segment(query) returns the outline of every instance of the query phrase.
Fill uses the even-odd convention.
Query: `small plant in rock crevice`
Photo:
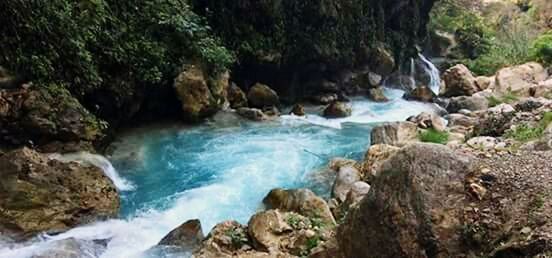
[[[424,131],[420,132],[418,136],[420,140],[420,141],[425,142],[441,144],[446,144],[448,141],[449,137],[449,133],[447,132],[440,132],[434,129],[435,128],[431,128]]]
[[[505,137],[514,139],[521,142],[527,142],[532,140],[537,139],[542,137],[546,129],[552,122],[552,112],[545,112],[542,118],[537,125],[533,126],[526,124],[528,123],[521,124],[510,130],[505,133]]]
[[[232,246],[237,249],[241,248],[244,245],[248,242],[248,239],[246,233],[243,229],[239,228],[232,228],[225,232],[225,235],[229,237],[231,240]]]

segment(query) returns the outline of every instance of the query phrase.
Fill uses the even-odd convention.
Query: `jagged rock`
[[[243,107],[247,107],[248,103],[248,101],[246,95],[235,83],[231,83],[230,88],[229,86],[228,91],[227,98],[231,108],[236,109]]]
[[[407,121],[412,122],[418,125],[419,128],[425,129],[432,128],[436,130],[437,131],[441,132],[445,131],[446,127],[444,123],[442,118],[437,115],[428,113],[427,112],[423,112],[419,114],[419,115],[408,118]]]
[[[261,110],[254,108],[247,108],[243,107],[245,108],[239,108],[236,110],[237,114],[238,114],[243,117],[253,121],[263,121],[268,119],[268,118]]]
[[[372,88],[368,90],[368,96],[372,101],[379,102],[384,102],[388,101],[388,98],[385,96],[384,91],[382,87],[375,87],[377,88]]]
[[[266,107],[277,106],[280,104],[279,97],[276,92],[266,85],[259,83],[257,83],[251,87],[247,95],[247,98],[251,107],[256,108],[262,109]]]
[[[196,219],[187,221],[178,227],[173,230],[162,239],[158,244],[159,245],[177,246],[184,249],[189,250],[193,250],[197,248],[201,243],[204,237],[200,221]]]
[[[218,109],[218,104],[210,89],[203,71],[199,65],[186,65],[176,79],[174,85],[178,97],[181,102],[183,118],[188,121],[196,122],[203,118],[213,115]]]
[[[29,89],[12,90],[10,91],[0,90],[0,128],[2,128],[0,135],[4,143],[9,143],[17,146],[29,142],[40,145],[46,144],[50,142],[57,141],[65,143],[70,142],[99,142],[104,136],[103,130],[107,125],[90,113],[74,98],[70,94],[67,90],[60,86],[49,85],[48,87],[36,86]]]
[[[546,70],[540,64],[533,62],[517,66],[504,68],[498,71],[496,75],[496,85],[494,91],[500,93],[513,92],[521,96],[530,96],[530,88],[536,86],[540,82],[546,80],[548,75]]]
[[[425,86],[415,87],[412,91],[406,93],[403,97],[404,99],[425,102],[433,102],[437,97],[436,95],[429,87]]]
[[[278,209],[285,211],[296,212],[304,216],[311,218],[320,218],[326,223],[334,225],[335,221],[329,208],[327,203],[321,198],[315,195],[311,190],[305,189],[295,189],[285,190],[280,188],[271,190],[269,194],[263,199],[263,203],[266,205],[268,209]]]
[[[292,231],[294,229],[285,222],[281,213],[276,210],[263,211],[252,216],[248,224],[249,235],[251,236],[254,245],[256,249],[269,252],[279,251],[281,239],[280,239],[283,233]]]
[[[93,258],[100,257],[102,253],[106,250],[106,246],[102,244],[97,241],[90,241],[78,240],[74,238],[69,238],[67,239],[59,240],[52,243],[47,246],[45,250],[41,250],[30,258]]]
[[[336,172],[337,172],[343,167],[357,167],[358,164],[357,163],[355,160],[342,158],[334,158],[329,162],[328,167],[332,170]]]
[[[488,98],[481,96],[460,96],[451,98],[448,106],[447,107],[447,111],[451,113],[456,113],[462,110],[476,111],[481,110],[487,109],[489,106],[489,102]]]
[[[474,128],[474,134],[477,136],[487,136],[498,137],[503,135],[506,130],[510,128],[510,123],[513,118],[515,113],[515,109],[511,106],[507,104],[502,104],[495,107],[489,109],[485,111],[480,111],[478,122]]]
[[[373,72],[369,72],[368,75],[369,83],[371,87],[377,87],[381,85],[382,79],[383,79],[381,75],[378,74]]]
[[[100,168],[81,165],[77,163],[64,163],[60,161],[50,159],[46,156],[27,148],[23,148],[6,153],[0,157],[0,176],[2,180],[0,187],[0,231],[7,233],[12,233],[19,237],[27,237],[43,231],[63,231],[80,224],[91,222],[97,219],[115,216],[118,212],[119,206],[119,200],[116,188],[111,181]]]
[[[360,203],[358,207],[351,210],[344,223],[339,226],[337,237],[340,249],[345,257],[353,257],[357,258],[370,257],[453,257],[461,253],[458,248],[460,241],[460,221],[466,196],[464,192],[464,178],[472,170],[470,158],[455,153],[446,147],[434,144],[414,144],[402,149],[383,164],[380,172],[368,194]]]
[[[478,121],[476,118],[468,116],[458,113],[453,113],[455,114],[450,114],[445,117],[448,121],[448,126],[450,127],[459,126],[466,127],[470,127],[475,126],[475,125]]]
[[[370,63],[370,68],[372,68],[372,71],[379,75],[386,76],[392,73],[395,67],[395,61],[391,53],[384,48],[380,46],[374,49],[371,54]]]
[[[371,134],[371,145],[384,144],[396,146],[401,146],[407,144],[407,143],[416,141],[418,136],[417,127],[416,123],[408,122],[394,122],[388,123],[374,127]]]
[[[348,194],[351,189],[353,184],[361,180],[361,175],[359,171],[353,167],[350,166],[346,167],[341,167],[337,173],[336,179],[332,188],[332,197],[337,199],[337,201],[344,202]]]
[[[399,148],[394,146],[383,144],[378,144],[370,146],[364,157],[361,167],[361,171],[365,178],[368,182],[372,182],[377,175],[379,168],[385,161],[399,150]]]
[[[216,225],[211,231],[198,250],[194,253],[194,257],[201,258],[211,258],[215,257],[219,258],[246,257],[248,256],[240,256],[253,251],[249,237],[247,233],[247,228],[235,221],[227,221]]]
[[[341,118],[350,116],[352,114],[352,110],[350,106],[345,103],[341,102],[333,102],[324,109],[323,113],[324,117],[331,118]]]
[[[526,112],[530,112],[535,110],[543,106],[544,104],[546,104],[538,99],[532,98],[528,98],[523,100],[522,100],[515,104],[515,108],[517,111]]]
[[[305,116],[306,113],[305,112],[304,106],[300,104],[295,104],[290,112],[290,114],[293,114],[299,116]]]
[[[464,65],[460,64],[450,68],[443,74],[443,78],[445,82],[445,91],[443,92],[443,96],[447,97],[466,96],[470,96],[481,90],[477,87],[475,78],[469,69]]]

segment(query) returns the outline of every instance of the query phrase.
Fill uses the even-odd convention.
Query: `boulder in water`
[[[371,145],[381,144],[385,144],[395,146],[402,146],[408,143],[412,142],[417,141],[418,137],[417,124],[410,122],[394,122],[390,123],[387,123],[374,127],[371,134]]]
[[[348,105],[345,103],[336,101],[332,103],[325,108],[323,112],[324,117],[329,118],[341,118],[350,116],[352,113],[352,108]]]
[[[231,108],[236,109],[244,107],[247,107],[248,103],[248,101],[246,95],[235,83],[231,83],[230,88],[229,86],[228,91],[227,98]]]
[[[218,104],[210,89],[203,71],[199,65],[188,65],[183,68],[183,71],[178,76],[175,81],[174,87],[182,106],[183,116],[185,120],[194,122],[214,114],[218,109]]]
[[[306,113],[305,112],[304,106],[300,104],[295,104],[290,112],[290,114],[293,114],[297,116],[305,116]]]
[[[262,109],[267,107],[278,106],[280,103],[277,93],[268,86],[260,83],[257,83],[251,87],[247,95],[247,98],[251,107]]]
[[[458,249],[461,241],[461,217],[467,196],[464,191],[466,177],[472,170],[470,158],[453,152],[445,146],[418,143],[403,148],[383,164],[369,192],[357,207],[353,208],[343,224],[339,226],[337,237],[340,249],[345,257],[365,258],[376,257],[454,257],[461,253]]]
[[[329,104],[338,100],[339,98],[337,94],[335,93],[326,93],[322,94],[319,94],[312,97],[311,98],[311,99],[314,104],[325,105]]]
[[[168,234],[160,241],[158,245],[177,246],[186,250],[193,250],[197,248],[201,243],[204,237],[200,221],[196,219],[187,221],[172,231]]]
[[[260,109],[254,108],[244,108],[246,107],[237,109],[237,114],[238,114],[243,117],[253,121],[263,121],[268,119],[268,118]]]
[[[368,90],[368,96],[372,101],[379,102],[384,102],[388,101],[388,98],[385,96],[384,91],[382,87],[375,87],[377,88],[372,88]]]
[[[370,62],[369,64],[372,71],[379,75],[386,76],[392,73],[395,67],[395,60],[392,54],[383,47],[379,46],[372,50],[370,57]]]
[[[443,74],[443,78],[445,83],[445,90],[442,95],[446,97],[465,96],[470,96],[481,90],[477,86],[475,78],[469,69],[464,65],[460,64],[450,68]]]
[[[39,251],[39,253],[32,256],[31,258],[93,258],[100,257],[102,253],[106,250],[105,244],[101,243],[103,241],[94,241],[78,240],[74,238],[68,238],[66,239],[60,240],[49,243],[47,247],[43,250]]]
[[[119,202],[117,190],[111,181],[100,168],[92,166],[84,166],[74,162],[66,163],[50,159],[46,156],[27,148],[23,148],[6,153],[0,157],[0,176],[2,180],[0,188],[0,231],[13,234],[19,237],[28,237],[34,234],[45,231],[63,231],[75,226],[102,218],[114,217],[118,212]]]
[[[267,206],[268,209],[278,209],[283,211],[296,212],[304,216],[311,218],[319,218],[329,225],[334,225],[335,221],[326,201],[314,194],[311,190],[305,189],[294,189],[286,190],[278,188],[271,190],[269,194],[263,199],[263,203]]]
[[[429,87],[425,86],[421,86],[415,88],[409,92],[405,93],[403,97],[404,99],[425,102],[433,102],[437,97],[436,95]]]

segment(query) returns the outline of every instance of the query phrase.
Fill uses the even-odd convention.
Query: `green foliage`
[[[522,124],[517,126],[513,129],[506,132],[505,136],[508,138],[512,138],[518,141],[523,142],[527,142],[539,138],[543,135],[545,130],[550,123],[552,123],[552,112],[545,112],[541,120],[538,125],[534,126],[530,126],[526,124]]]
[[[226,231],[225,234],[227,236],[231,239],[232,244],[234,248],[238,249],[240,248],[248,242],[248,238],[246,232],[241,228],[233,228]]]
[[[532,43],[531,50],[531,56],[540,62],[542,62],[546,64],[552,65],[552,31],[550,31],[540,36]]]
[[[513,103],[519,100],[519,97],[513,92],[509,91],[498,97],[493,95],[486,98],[488,99],[490,108],[491,107],[494,107],[504,103],[509,104]]]
[[[0,50],[0,63],[19,74],[37,82],[59,82],[69,85],[70,92],[82,96],[97,89],[115,87],[115,81],[121,80],[130,81],[132,85],[158,85],[172,81],[178,69],[182,64],[191,60],[199,60],[214,70],[220,70],[233,62],[233,57],[225,48],[221,46],[200,17],[193,13],[185,0],[149,0],[145,1],[87,0],[76,1],[64,0],[38,1],[5,0],[0,2],[0,36],[3,40]]]
[[[423,142],[435,143],[440,144],[446,144],[448,141],[449,137],[449,133],[447,132],[440,132],[432,128],[431,128],[419,133],[419,139]]]

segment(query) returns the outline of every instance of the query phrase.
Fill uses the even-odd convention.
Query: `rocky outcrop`
[[[415,88],[409,92],[405,93],[403,97],[404,99],[409,100],[425,102],[433,102],[437,97],[435,93],[428,87],[426,86],[421,86]]]
[[[384,144],[396,146],[402,146],[413,141],[417,141],[418,133],[416,124],[411,122],[394,122],[388,123],[374,127],[371,134],[371,145]]]
[[[368,96],[372,101],[379,102],[384,102],[388,101],[388,98],[385,96],[384,91],[382,87],[377,87],[368,90]]]
[[[530,88],[537,86],[539,82],[545,81],[548,76],[547,72],[540,63],[528,63],[518,66],[504,68],[498,71],[496,75],[496,81],[494,91],[500,93],[512,92],[522,96],[531,96]]]
[[[100,257],[106,249],[106,244],[101,240],[86,241],[84,240],[78,240],[74,238],[69,238],[67,239],[59,240],[49,244],[42,250],[37,251],[31,258],[71,258],[75,257],[84,258]]]
[[[470,96],[477,92],[481,90],[477,86],[475,77],[473,75],[465,65],[459,64],[447,70],[443,75],[443,79],[445,83],[445,89],[442,96],[448,97],[465,96]]]
[[[319,218],[326,223],[332,225],[336,223],[329,208],[327,203],[321,198],[317,196],[311,191],[307,189],[292,189],[288,190],[280,189],[274,189],[264,198],[263,202],[267,207],[269,209],[278,209],[284,211],[296,212],[306,217],[315,218]]]
[[[266,85],[258,83],[250,87],[247,97],[249,101],[250,106],[256,108],[262,109],[264,108],[278,106],[280,103],[279,98],[276,92]]]
[[[200,244],[204,237],[202,230],[201,224],[199,220],[189,220],[173,230],[162,239],[157,245],[176,246],[185,250],[193,250],[199,247]]]
[[[239,108],[236,110],[237,114],[243,117],[253,121],[263,121],[268,119],[268,116],[265,115],[262,110],[255,108],[248,108],[242,107],[244,108]]]
[[[290,112],[290,114],[293,114],[297,116],[305,116],[305,109],[303,105],[299,104],[295,104]]]
[[[229,89],[228,87],[228,91],[227,98],[231,108],[236,109],[248,106],[248,102],[246,94],[234,83],[231,83]]]
[[[355,168],[351,166],[340,167],[338,171],[336,179],[332,188],[332,197],[337,199],[340,202],[344,202],[354,183],[361,181],[361,176],[360,172]]]
[[[191,122],[195,122],[212,115],[220,109],[226,101],[226,94],[228,86],[228,81],[229,77],[228,73],[219,74],[217,79],[208,79],[200,65],[196,64],[191,65],[185,65],[179,75],[175,80],[174,87],[181,103],[182,111],[182,115],[185,120]]]
[[[453,257],[459,253],[460,238],[458,229],[461,225],[460,221],[463,205],[467,197],[464,193],[464,186],[465,178],[472,170],[469,158],[452,152],[447,147],[430,144],[415,144],[404,148],[384,163],[378,176],[373,183],[370,191],[357,208],[351,210],[345,222],[339,227],[337,239],[344,257]]]
[[[380,166],[392,155],[396,153],[400,149],[394,146],[383,144],[377,144],[369,147],[368,151],[366,153],[362,162],[361,169],[364,179],[371,183],[375,178],[380,170]]]
[[[98,119],[87,110],[61,86],[50,85],[48,86],[34,86],[28,89],[0,90],[0,135],[2,143],[15,146],[26,144],[31,145],[44,145],[51,142],[74,143],[86,142],[97,143],[103,138],[107,124]]]
[[[324,117],[331,118],[341,118],[350,116],[352,113],[352,108],[348,105],[346,103],[340,102],[333,102],[326,107],[323,112]]]
[[[104,218],[115,216],[118,212],[119,202],[117,191],[109,178],[105,176],[101,169],[93,166],[85,166],[75,163],[63,163],[59,161],[50,159],[46,156],[27,148],[12,151],[0,156],[0,175],[2,179],[0,186],[0,231],[7,233],[12,233],[20,237],[26,237],[44,231],[59,232],[81,224]]]

